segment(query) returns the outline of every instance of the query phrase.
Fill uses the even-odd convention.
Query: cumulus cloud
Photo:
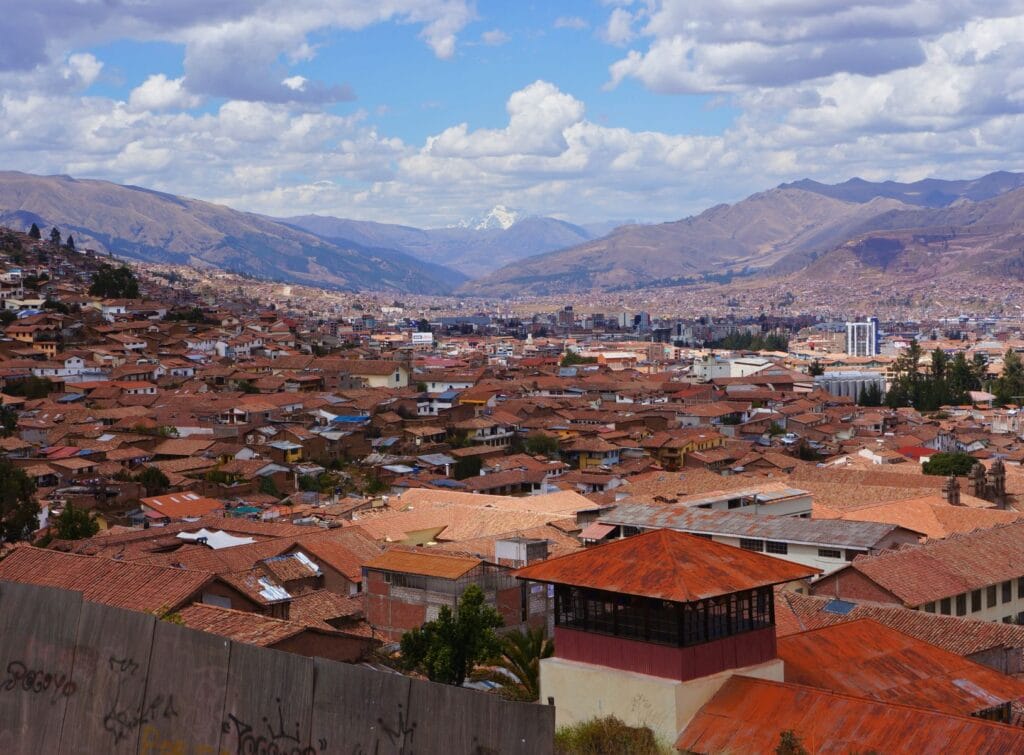
[[[362,0],[303,0],[297,3],[283,3],[278,0],[180,0],[142,3],[84,2],[77,0],[36,0],[9,3],[0,19],[0,72],[25,72],[60,65],[58,50],[67,50],[123,38],[163,40],[183,44],[186,48],[184,87],[193,94],[239,99],[316,104],[352,99],[349,87],[310,81],[298,91],[281,83],[292,75],[281,61],[293,64],[313,58],[317,47],[308,39],[311,34],[332,29],[357,30],[386,21],[419,25],[421,37],[439,58],[450,58],[454,53],[458,33],[475,17],[470,0],[382,0],[370,4]]]
[[[631,12],[622,8],[616,8],[612,11],[602,35],[607,42],[616,45],[624,45],[633,40],[636,34],[633,29],[634,17]]]
[[[146,110],[157,111],[172,109],[188,109],[196,107],[201,103],[201,98],[188,93],[183,85],[183,78],[169,79],[165,74],[156,74],[150,76],[140,85],[131,91],[128,102],[129,109],[136,111]]]
[[[926,58],[922,42],[949,32],[979,17],[1007,18],[1021,12],[1021,4],[1015,0],[967,0],[957,3],[934,3],[923,0],[869,0],[852,4],[841,0],[767,0],[753,4],[740,0],[661,0],[655,3],[641,32],[647,41],[646,49],[634,49],[610,67],[612,86],[627,78],[635,78],[654,91],[670,93],[742,91],[745,87],[782,86],[842,73],[871,76],[921,65]],[[628,12],[616,7],[609,19],[609,30],[622,26],[620,14]]]

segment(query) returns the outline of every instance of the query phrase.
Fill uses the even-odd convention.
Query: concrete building
[[[847,354],[858,357],[869,357],[877,355],[879,351],[879,334],[877,318],[872,317],[860,322],[846,322],[846,329],[847,333],[846,346]]]
[[[851,371],[828,371],[823,374],[814,377],[815,387],[825,390],[835,396],[847,397],[857,400],[868,386],[876,386],[882,396],[886,393],[885,376],[880,372],[849,370]]]

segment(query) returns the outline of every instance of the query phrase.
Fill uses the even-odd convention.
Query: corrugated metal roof
[[[457,579],[482,563],[480,559],[469,558],[429,553],[394,550],[389,550],[363,565],[367,569],[396,572],[449,579]]]
[[[872,548],[882,539],[896,529],[896,525],[871,522],[855,522],[840,520],[819,520],[755,514],[742,512],[706,510],[674,505],[621,504],[613,511],[600,517],[601,523],[639,527],[648,529],[663,528],[696,533],[729,535],[753,538],[819,545],[833,545],[845,547]]]
[[[569,585],[680,602],[689,602],[764,586],[794,581],[818,574],[820,570],[667,529],[662,529],[615,541],[579,552],[523,567],[515,573],[517,577],[534,581]]]
[[[697,753],[774,753],[779,744],[781,731],[792,730],[807,749],[819,753],[881,752],[891,753],[944,753],[953,752],[979,754],[1024,752],[1024,729],[970,717],[943,713],[910,706],[864,699],[797,685],[733,675],[686,726],[676,743],[676,749]]]
[[[903,703],[949,713],[969,715],[1009,702],[1024,699],[1024,682],[868,619],[859,619],[784,637],[778,640],[778,655],[785,663],[785,681],[878,700]]]

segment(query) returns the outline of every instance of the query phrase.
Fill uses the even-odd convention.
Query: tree
[[[76,508],[73,504],[69,503],[57,518],[56,522],[57,538],[65,540],[76,540],[91,537],[97,533],[100,525],[88,510]]]
[[[566,351],[561,361],[560,366],[565,367],[586,364],[593,364],[597,362],[596,357],[584,357],[573,351]]]
[[[5,388],[5,392],[10,395],[22,396],[28,399],[33,399],[44,398],[53,390],[54,386],[52,381],[45,377],[29,376],[30,377],[9,382]]]
[[[553,656],[554,648],[553,641],[547,637],[543,627],[529,628],[525,631],[515,630],[500,637],[500,652],[496,658],[490,659],[489,663],[500,670],[486,675],[487,680],[500,684],[502,694],[510,699],[532,702],[540,697],[540,660]]]
[[[66,242],[66,246],[68,250],[73,251],[75,250],[75,242],[73,236],[69,234]]]
[[[857,400],[858,405],[865,407],[880,407],[883,403],[883,397],[881,388],[878,383],[872,382],[863,386]]]
[[[459,459],[453,467],[453,475],[456,480],[460,480],[479,475],[482,467],[482,459],[478,456],[467,456]]]
[[[5,309],[0,311],[0,323],[4,326],[8,325],[17,320],[17,316],[15,312],[11,310]]]
[[[268,475],[260,476],[258,487],[259,492],[280,499],[281,495],[272,477]]]
[[[951,475],[962,476],[966,475],[978,461],[967,453],[935,453],[922,466],[923,474],[947,477]]]
[[[61,233],[57,227],[52,227],[50,234],[50,241],[55,247],[59,247],[61,243]]]
[[[170,486],[170,482],[167,476],[158,467],[146,467],[143,471],[137,474],[134,478],[135,481],[141,483],[145,489],[147,496],[153,496],[160,495],[165,492]]]
[[[818,359],[814,359],[808,367],[808,373],[811,377],[823,375],[825,371],[824,367]]]
[[[7,437],[16,429],[18,415],[17,411],[10,406],[0,406],[0,436]]]
[[[405,633],[401,639],[402,664],[409,670],[418,670],[426,675],[431,681],[460,686],[476,665],[499,654],[501,645],[494,631],[503,624],[500,614],[485,602],[485,595],[478,585],[470,585],[459,599],[456,613],[448,606],[441,607],[437,618]]]
[[[919,367],[922,351],[915,338],[909,346],[897,359],[894,365],[895,376],[886,397],[886,404],[893,408],[908,406],[917,406],[921,398],[921,375],[919,371]]]
[[[1020,396],[1024,396],[1024,363],[1015,351],[1008,349],[1004,355],[1002,375],[995,381],[994,392],[998,404],[1003,405],[1017,402]]]
[[[132,299],[139,298],[139,289],[138,282],[134,274],[128,267],[123,265],[117,268],[104,263],[95,273],[89,291],[90,295],[106,298],[123,298]]]
[[[964,352],[958,352],[954,357],[947,370],[946,384],[949,403],[956,405],[966,404],[969,400],[968,391],[977,390],[980,386],[976,384],[974,374]]]
[[[39,240],[41,239],[41,232],[37,224],[33,222],[31,226],[28,234],[32,239]]]
[[[538,430],[529,433],[526,438],[525,447],[526,451],[534,455],[544,455],[549,456],[558,452],[559,446],[558,438]]]
[[[428,333],[432,331],[430,324],[428,320],[424,318],[419,320],[416,325],[416,332],[423,333]]]
[[[21,469],[14,466],[6,459],[0,459],[0,540],[11,542],[27,539],[38,527],[39,506],[33,496],[35,484]]]
[[[799,737],[792,729],[782,731],[780,735],[780,740],[775,750],[775,755],[809,755],[808,751],[803,745]]]

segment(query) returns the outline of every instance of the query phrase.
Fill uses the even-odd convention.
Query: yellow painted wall
[[[784,681],[783,662],[777,659],[754,666],[724,671],[714,675],[684,682],[557,658],[547,658],[540,662],[541,703],[546,703],[553,696],[556,709],[556,729],[597,717],[615,715],[630,726],[649,726],[664,745],[673,745],[679,733],[700,709],[732,675],[737,674],[776,681]]]

